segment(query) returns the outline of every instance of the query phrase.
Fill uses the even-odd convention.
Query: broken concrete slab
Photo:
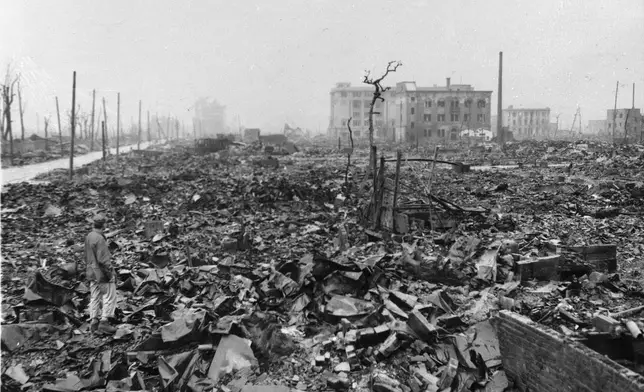
[[[609,316],[599,314],[595,316],[592,321],[592,323],[596,330],[602,332],[611,333],[615,331],[615,330],[621,323],[617,320]]]
[[[234,335],[227,335],[222,338],[212,361],[208,372],[208,376],[212,381],[216,383],[222,375],[245,368],[252,367],[257,365],[257,361],[251,348],[251,341]]]
[[[408,325],[424,342],[429,343],[433,343],[437,336],[437,332],[436,327],[429,322],[425,316],[421,314],[419,310],[413,310],[409,315]]]

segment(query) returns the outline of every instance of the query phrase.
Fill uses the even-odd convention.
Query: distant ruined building
[[[225,111],[227,110],[225,106],[220,104],[214,99],[210,100],[207,98],[199,98],[194,105],[194,124],[197,134],[206,137],[214,137],[218,134],[223,134],[227,132]]]

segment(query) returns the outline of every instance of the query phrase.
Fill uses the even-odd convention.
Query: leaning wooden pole
[[[93,90],[92,101],[91,124],[90,135],[90,151],[93,151],[95,134],[95,93],[95,89]]]
[[[19,110],[20,117],[21,131],[21,139],[24,144],[25,137],[24,118],[23,120],[24,114],[24,109],[22,103],[22,98],[20,82],[18,82],[18,90]]]
[[[138,123],[138,138],[137,149],[140,149],[141,137],[142,128],[141,127],[141,116],[142,102],[140,99],[139,104]]]
[[[71,121],[71,136],[70,159],[70,181],[73,177],[73,163],[74,149],[75,127],[75,105],[76,99],[75,95],[76,91],[76,70],[73,73],[73,81],[72,98]]]
[[[101,123],[102,143],[102,158],[104,162],[106,158],[106,134],[105,121],[102,121]]]
[[[119,153],[119,148],[120,128],[120,93],[117,93],[117,118],[116,139],[116,157],[118,163]]]
[[[399,190],[400,170],[401,163],[402,157],[402,151],[397,149],[396,169],[395,182],[393,199],[392,212],[392,221],[395,221],[396,211],[398,199]]]
[[[619,86],[619,81],[617,81],[616,86],[615,98],[614,105],[613,122],[612,126],[613,130],[612,134],[613,144],[615,144],[615,137],[616,125],[617,105],[618,90]]]
[[[45,115],[44,120],[44,124],[45,142],[45,151],[49,152],[49,148],[48,129],[49,121],[47,117]]]
[[[106,142],[108,145],[109,148],[109,138],[107,136],[108,124],[107,119],[106,104],[104,96],[102,99],[103,103],[103,111],[105,126],[105,134]]]
[[[58,97],[56,97],[56,101],[57,117],[59,134],[59,138],[61,151],[61,158],[64,154],[63,146],[62,131],[60,116],[60,112],[59,107]]]
[[[428,196],[431,196],[432,187],[435,169],[436,162],[438,154],[439,148],[438,146],[435,146],[433,160],[430,174],[428,190]]]

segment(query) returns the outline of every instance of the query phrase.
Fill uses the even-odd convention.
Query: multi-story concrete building
[[[511,106],[503,110],[503,126],[507,127],[513,134],[515,139],[520,139],[543,138],[547,137],[551,128],[550,123],[550,108],[516,108]]]
[[[612,136],[614,132],[615,138],[624,138],[626,134],[629,138],[633,137],[639,139],[643,129],[643,119],[640,108],[631,108],[629,109],[617,109],[617,111],[611,109],[607,111],[607,117],[606,121],[608,134]]]
[[[401,82],[383,94],[384,102],[378,101],[374,109],[374,137],[399,142],[412,142],[417,140],[421,143],[428,142],[438,143],[458,140],[462,129],[490,129],[491,111],[491,91],[477,91],[470,85],[452,85],[448,77],[446,86],[418,87],[415,82]],[[346,122],[352,117],[352,129],[355,137],[363,137],[368,135],[368,121],[369,107],[373,92],[371,87],[352,87],[347,83],[339,83],[331,92],[331,114],[329,130],[330,135],[343,138],[347,136]]]
[[[368,123],[370,106],[374,89],[368,85],[360,86],[353,86],[349,83],[337,83],[335,88],[331,89],[330,96],[330,121],[328,130],[328,134],[333,137],[340,137],[345,140],[349,138],[347,123],[351,118],[351,127],[354,138],[368,137]],[[383,119],[387,114],[382,112],[382,101],[378,100],[374,108],[374,112],[378,112],[379,114],[374,115],[374,135],[382,135],[381,130],[383,126]],[[391,91],[387,91],[382,95],[386,100],[390,100]]]
[[[197,133],[206,137],[213,137],[218,134],[222,134],[227,131],[226,122],[226,107],[220,104],[215,100],[210,101],[205,98],[201,98],[194,104],[194,122]]]

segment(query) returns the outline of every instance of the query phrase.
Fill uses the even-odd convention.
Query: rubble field
[[[494,323],[500,310],[511,310],[587,346],[644,376],[644,275],[644,147],[554,142],[513,143],[497,151],[462,150],[439,154],[439,159],[465,164],[450,165],[411,160],[434,155],[428,150],[406,150],[397,164],[394,149],[380,148],[384,169],[373,176],[368,173],[368,150],[354,150],[348,170],[346,155],[330,148],[307,148],[294,154],[271,157],[250,149],[235,148],[210,155],[195,155],[185,142],[133,153],[84,166],[71,183],[65,170],[42,176],[43,184],[12,184],[2,190],[2,390],[39,391],[302,391],[347,390],[389,392],[522,390],[505,372]],[[83,239],[91,229],[91,217],[104,211],[108,218],[105,233],[117,271],[118,302],[114,336],[93,336],[88,329],[89,288],[84,278]],[[485,165],[484,170],[468,170],[474,165]]]

